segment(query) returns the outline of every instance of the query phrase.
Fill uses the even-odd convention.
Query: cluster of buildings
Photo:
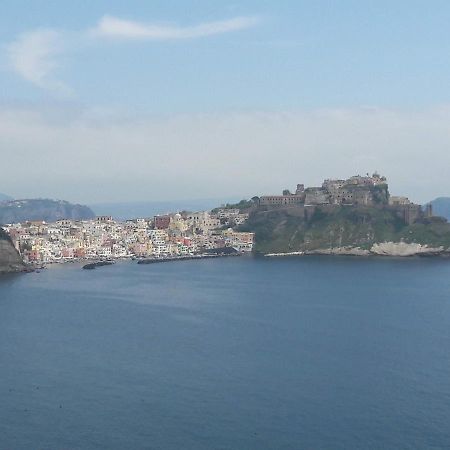
[[[109,216],[102,216],[92,220],[77,221],[73,220],[60,220],[54,223],[47,223],[43,221],[32,221],[3,226],[26,262],[43,263],[63,262],[82,259],[129,258],[154,257],[158,258],[193,255],[214,249],[231,247],[241,252],[251,251],[253,246],[253,233],[234,231],[234,227],[247,221],[248,214],[241,214],[239,210],[231,209],[220,209],[213,213],[204,211],[196,213],[170,214],[156,216],[150,219],[141,218],[122,222],[114,220]]]
[[[419,205],[412,202],[406,197],[390,196],[386,177],[382,176],[375,172],[372,176],[368,174],[364,176],[356,175],[346,179],[325,179],[320,187],[311,187],[305,188],[303,184],[298,184],[294,194],[286,189],[279,195],[264,195],[259,198],[259,207],[265,208],[284,207],[294,207],[303,208],[305,216],[312,213],[315,207],[319,206],[332,208],[337,205],[344,206],[380,206],[394,209],[399,217],[404,220],[406,224],[411,224],[420,219],[432,216],[431,205],[427,205],[425,210]]]
[[[298,184],[295,193],[292,193],[288,190],[284,190],[282,195],[264,195],[259,198],[259,202],[260,206],[286,206],[299,204],[306,205],[322,205],[326,204],[345,205],[372,205],[378,201],[376,194],[377,190],[373,188],[378,186],[387,188],[387,183],[386,178],[375,173],[371,176],[369,175],[363,176],[357,175],[345,180],[341,179],[325,179],[320,187],[311,187],[305,188],[303,184]]]

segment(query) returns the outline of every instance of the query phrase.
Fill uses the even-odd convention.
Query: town
[[[109,216],[101,216],[91,220],[76,221],[63,219],[50,224],[42,221],[31,221],[15,224],[8,224],[3,227],[26,263],[43,264],[81,260],[91,260],[133,258],[160,258],[187,257],[219,249],[232,248],[239,252],[251,252],[253,245],[253,233],[235,231],[233,228],[245,222],[249,215],[241,213],[238,209],[224,208],[214,212],[178,213],[154,216],[153,218],[139,218],[134,220],[118,221]]]

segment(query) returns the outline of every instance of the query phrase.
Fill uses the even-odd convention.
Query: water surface
[[[276,259],[257,259],[244,257],[145,265],[128,262],[84,272],[78,265],[56,266],[38,273],[0,278],[0,449],[235,449],[431,449],[450,448],[450,261],[435,259],[405,259],[317,257]]]

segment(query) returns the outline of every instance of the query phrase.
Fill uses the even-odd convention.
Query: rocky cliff
[[[429,255],[450,253],[450,226],[445,219],[438,217],[424,219],[408,225],[395,208],[385,207],[337,206],[335,207],[318,207],[311,209],[293,207],[267,210],[255,209],[251,212],[249,220],[240,229],[244,231],[253,231],[255,235],[254,251],[258,253],[302,252],[308,254],[348,254],[361,256],[370,254],[396,256]]]
[[[4,231],[0,227],[0,274],[6,273],[23,271],[26,268],[19,254]]]

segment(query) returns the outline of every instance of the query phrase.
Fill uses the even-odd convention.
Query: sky
[[[276,193],[299,183],[318,186],[324,178],[343,178],[376,170],[388,177],[391,192],[422,203],[438,196],[450,196],[450,21],[450,1],[358,1],[244,0],[237,2],[195,0],[129,1],[2,0],[0,25],[0,153],[2,160],[0,191],[18,198],[43,197],[64,199],[82,203],[239,197]]]

